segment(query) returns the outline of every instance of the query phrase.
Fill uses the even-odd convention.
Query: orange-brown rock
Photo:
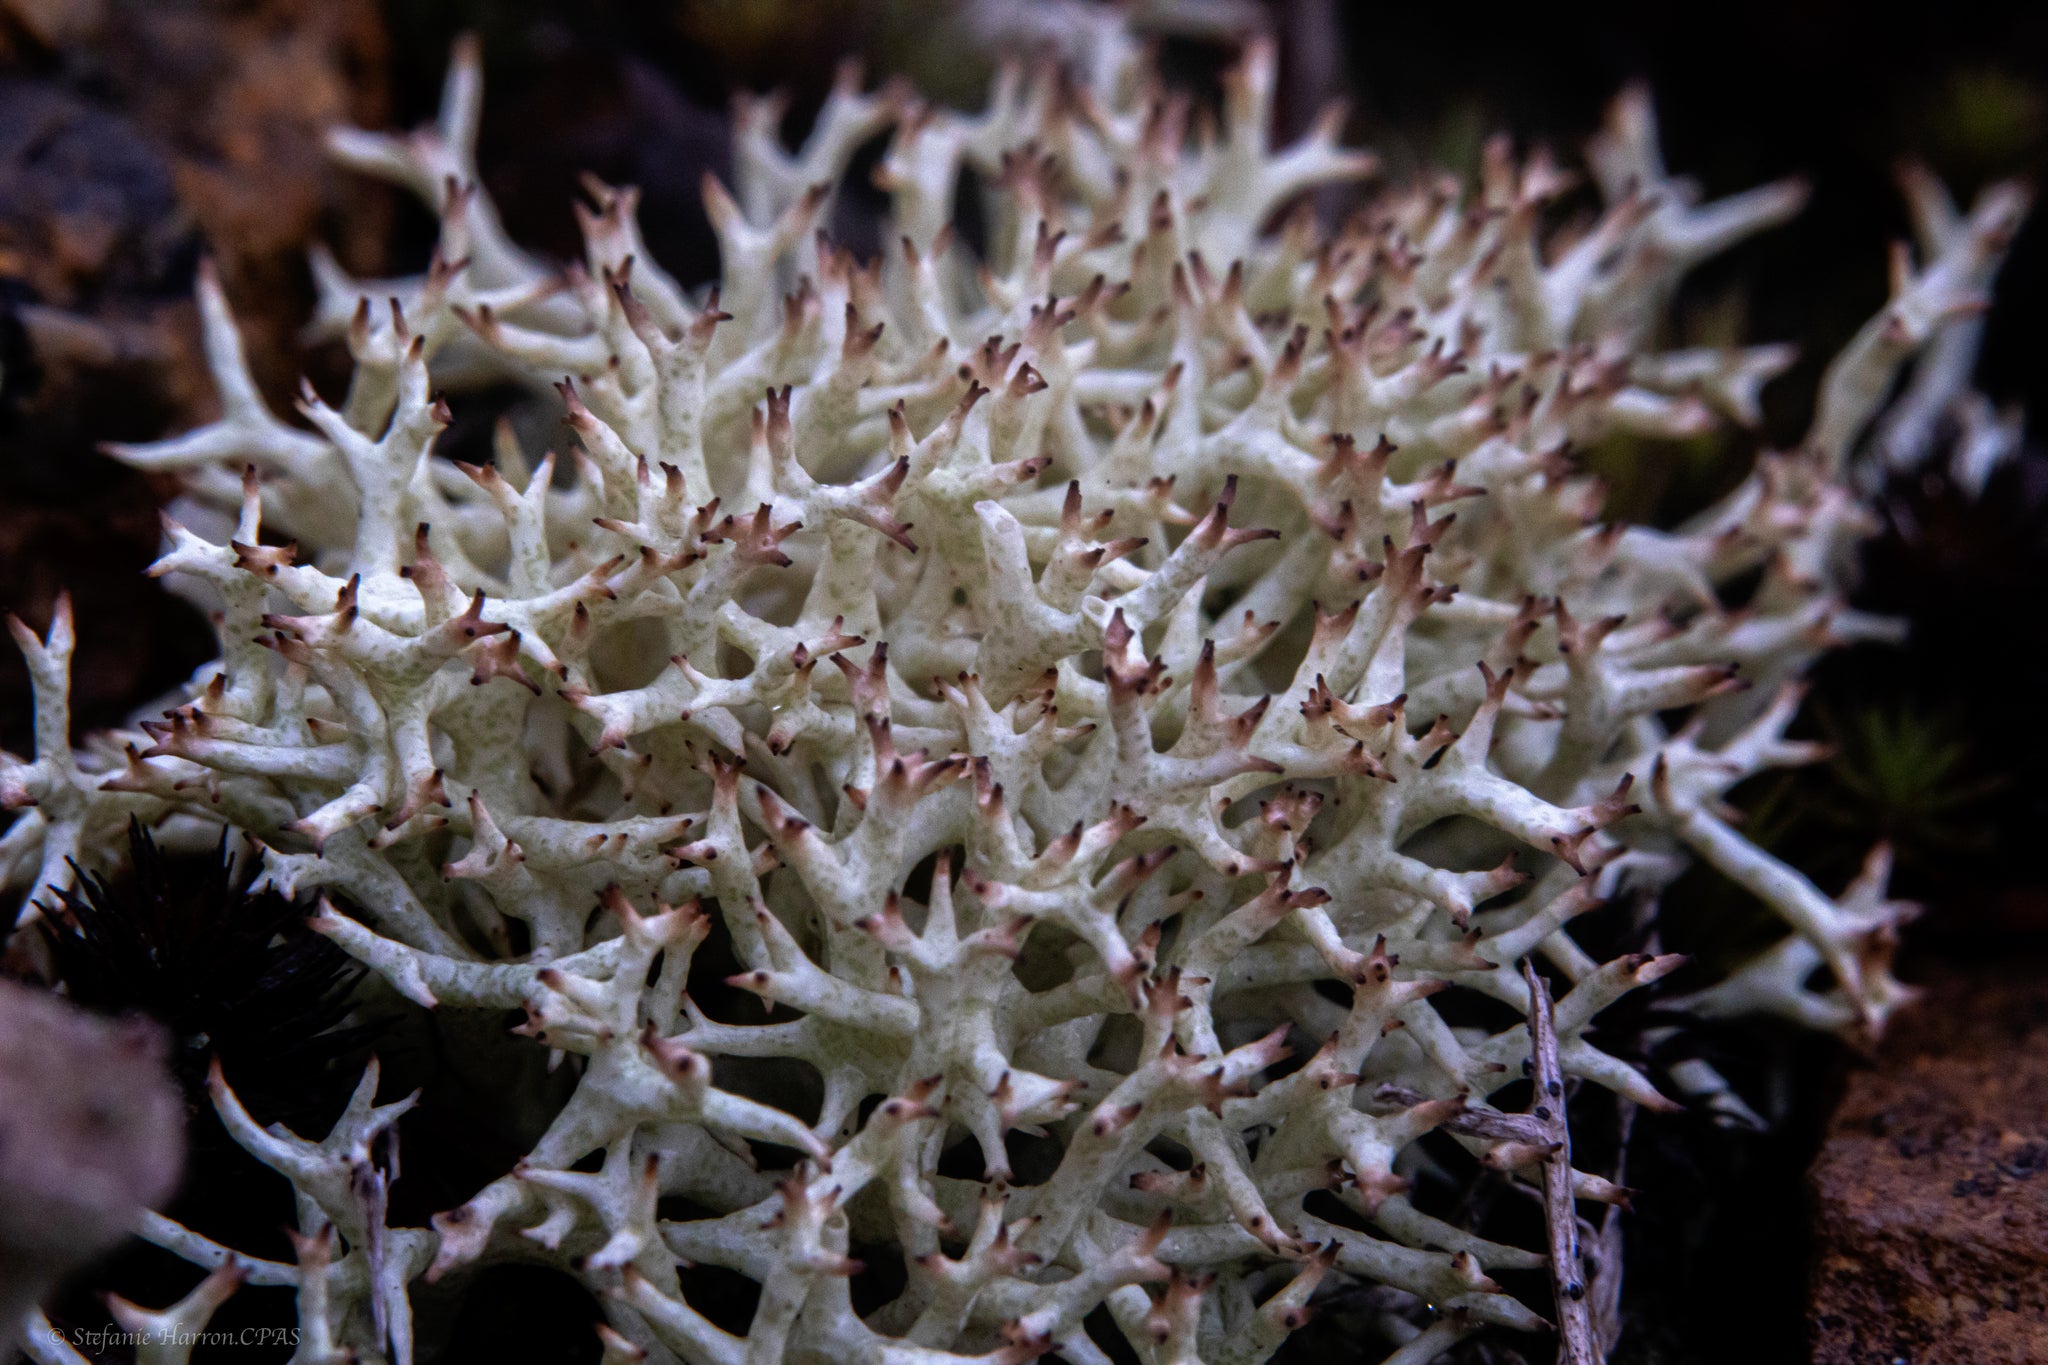
[[[392,202],[381,189],[346,175],[323,152],[324,131],[338,123],[377,125],[386,118],[386,41],[379,7],[370,0],[277,0],[227,7],[181,0],[113,6],[101,53],[129,115],[158,135],[168,155],[180,200],[217,258],[247,340],[257,379],[274,398],[292,394],[305,365],[296,342],[307,304],[305,251],[316,240],[326,241],[352,270],[371,274],[381,268]]]
[[[2026,961],[1939,969],[1922,1004],[1898,1022],[1876,1065],[1852,1075],[1810,1177],[1817,1214],[1810,1322],[1816,1365],[1908,1361],[1915,1365],[1980,1365],[2048,1361],[2048,962]]]
[[[321,149],[328,125],[386,121],[388,50],[377,0],[0,0],[0,452],[0,609],[47,622],[61,585],[80,606],[73,714],[85,725],[116,721],[204,659],[204,629],[197,616],[138,573],[159,547],[155,508],[173,489],[120,471],[93,451],[100,442],[145,440],[214,416],[218,403],[200,357],[191,272],[201,250],[215,257],[237,311],[253,371],[277,407],[287,411],[301,372],[321,370],[299,343],[311,303],[306,248],[323,240],[358,274],[384,274],[391,194],[337,168]],[[26,743],[28,678],[13,650],[0,650],[0,743],[20,751]]]
[[[379,125],[387,117],[386,36],[375,0],[259,0],[229,7],[192,0],[111,1],[65,9],[45,0],[23,11],[20,0],[4,0],[0,31],[0,157],[0,274],[43,309],[156,324],[157,303],[189,298],[191,263],[198,248],[214,254],[235,304],[257,378],[275,398],[288,401],[306,364],[296,340],[311,300],[305,257],[309,245],[323,240],[358,274],[380,273],[393,203],[387,191],[345,174],[323,151],[323,134],[335,124]],[[37,56],[21,49],[39,40],[53,49]],[[72,78],[71,70],[91,71],[90,82]]]

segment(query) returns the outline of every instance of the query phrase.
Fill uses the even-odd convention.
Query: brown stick
[[[1522,971],[1530,993],[1529,1021],[1535,1089],[1529,1115],[1541,1124],[1550,1150],[1543,1163],[1543,1191],[1549,1255],[1553,1273],[1560,1335],[1558,1365],[1601,1365],[1603,1354],[1595,1344],[1578,1245],[1577,1218],[1572,1181],[1569,1131],[1566,1119],[1564,1088],[1550,993],[1531,963],[1525,958]]]

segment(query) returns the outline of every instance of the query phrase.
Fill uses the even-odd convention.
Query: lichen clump
[[[1163,89],[1111,11],[1082,11],[1072,61],[1004,75],[977,116],[841,83],[794,154],[769,102],[741,108],[733,189],[705,186],[723,266],[714,292],[683,290],[643,250],[631,192],[593,186],[583,265],[557,269],[511,244],[476,182],[476,58],[459,53],[438,125],[406,137],[337,134],[344,161],[415,189],[441,216],[441,244],[425,278],[365,285],[322,263],[323,317],[347,337],[355,378],[337,407],[307,392],[299,428],[263,408],[216,285],[200,290],[224,415],[192,434],[119,452],[190,490],[157,571],[216,610],[222,653],[164,718],[73,753],[63,738],[68,625],[23,641],[38,683],[40,754],[0,769],[17,821],[0,843],[9,882],[40,894],[113,847],[130,814],[199,836],[223,821],[255,839],[276,888],[343,898],[314,924],[421,1008],[472,1015],[476,1058],[533,1045],[491,1030],[493,1012],[565,1060],[574,1083],[525,1159],[426,1227],[385,1225],[397,1105],[375,1105],[375,1072],[324,1141],[256,1127],[217,1073],[213,1096],[232,1133],[300,1191],[300,1265],[239,1261],[249,1281],[298,1285],[302,1361],[413,1354],[410,1295],[497,1260],[545,1261],[601,1297],[613,1360],[1104,1362],[1111,1331],[1147,1362],[1260,1362],[1344,1276],[1391,1286],[1442,1312],[1401,1358],[1417,1360],[1484,1324],[1538,1331],[1544,1318],[1489,1277],[1557,1258],[1486,1240],[1421,1206],[1418,1138],[1440,1135],[1549,1199],[1571,1260],[1571,1200],[1618,1197],[1497,1111],[1532,1063],[1530,958],[1556,986],[1556,1052],[1566,1078],[1650,1106],[1673,1102],[1586,1033],[1605,1006],[1678,965],[1670,956],[1593,957],[1572,921],[1618,895],[1649,897],[1699,858],[1754,892],[1785,924],[1778,947],[1686,999],[1700,1013],[1778,1012],[1826,1029],[1876,1030],[1900,1000],[1881,860],[1839,900],[1744,840],[1719,801],[1744,776],[1810,756],[1784,737],[1798,677],[1822,649],[1882,629],[1842,603],[1854,545],[1871,528],[1845,470],[1898,365],[1982,291],[2018,206],[1994,194],[1938,256],[1898,269],[1891,302],[1827,372],[1812,433],[1678,530],[1611,524],[1573,452],[1617,433],[1676,438],[1747,421],[1786,347],[1665,349],[1662,315],[1687,268],[1798,208],[1796,184],[1707,203],[1661,167],[1646,101],[1627,96],[1591,150],[1592,194],[1549,160],[1491,148],[1475,189],[1436,177],[1377,194],[1334,230],[1301,207],[1305,191],[1372,173],[1327,122],[1293,147],[1270,147],[1272,49],[1250,44],[1211,116]],[[524,381],[574,435],[561,459],[506,429],[489,466],[435,457],[450,412],[432,393],[483,378]],[[858,261],[817,232],[856,148],[885,134],[886,252]],[[744,1336],[714,1326],[681,1267],[734,1270],[760,1287]],[[712,937],[768,1011],[722,1017],[692,963]],[[856,1313],[851,1277],[876,1251],[902,1262],[894,1297]],[[204,1265],[229,1253],[161,1217],[146,1235]],[[985,201],[982,247],[949,223],[965,174]],[[1496,1028],[1446,1021],[1443,991],[1491,1001]],[[1012,1169],[1024,1134],[1043,1169]]]

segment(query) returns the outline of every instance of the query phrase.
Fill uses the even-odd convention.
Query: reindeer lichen
[[[156,1215],[146,1237],[221,1274],[298,1287],[301,1363],[413,1357],[412,1293],[502,1260],[549,1264],[601,1297],[609,1361],[1106,1362],[1111,1332],[1148,1365],[1265,1361],[1341,1277],[1392,1286],[1442,1314],[1393,1358],[1420,1362],[1478,1327],[1544,1328],[1492,1275],[1550,1267],[1573,1304],[1586,1289],[1571,1204],[1623,1197],[1561,1146],[1567,1084],[1670,1107],[1639,1069],[1587,1037],[1603,1008],[1679,965],[1673,956],[1593,957],[1572,922],[1615,896],[1651,897],[1697,859],[1754,893],[1784,924],[1778,946],[1680,1003],[1704,1015],[1774,1012],[1822,1029],[1874,1033],[1901,1001],[1883,856],[1837,898],[1744,839],[1721,800],[1745,776],[1811,756],[1786,736],[1802,674],[1822,651],[1887,629],[1844,605],[1856,544],[1873,526],[1848,472],[1901,364],[1979,302],[2023,205],[1999,188],[1897,265],[1890,302],[1825,373],[1812,431],[1677,530],[1611,524],[1573,453],[1617,433],[1679,438],[1758,419],[1757,395],[1789,348],[1667,348],[1666,307],[1689,268],[1798,209],[1789,182],[1709,203],[1662,167],[1647,99],[1625,95],[1590,152],[1591,192],[1551,160],[1490,146],[1476,188],[1439,176],[1376,194],[1335,229],[1302,206],[1306,191],[1373,172],[1327,120],[1295,146],[1270,146],[1274,53],[1252,41],[1209,117],[1161,86],[1112,11],[1077,10],[1073,63],[1005,72],[978,115],[841,82],[794,153],[771,101],[740,106],[733,189],[705,183],[722,269],[713,291],[685,291],[643,249],[632,192],[592,185],[583,264],[562,269],[515,246],[477,183],[478,59],[459,51],[437,124],[408,136],[339,132],[342,161],[412,189],[440,215],[441,243],[424,278],[360,283],[321,260],[322,316],[356,362],[338,406],[306,391],[298,427],[265,409],[216,281],[199,286],[220,420],[119,455],[188,489],[156,571],[217,614],[221,653],[165,716],[72,750],[65,735],[70,620],[20,638],[37,685],[37,756],[3,761],[0,872],[35,908],[116,849],[131,815],[191,842],[241,830],[280,892],[346,899],[313,924],[423,1010],[524,1013],[518,1034],[476,1048],[551,1048],[575,1085],[527,1156],[428,1227],[386,1225],[399,1104],[376,1104],[376,1070],[324,1139],[256,1126],[216,1071],[212,1096],[234,1137],[299,1191],[299,1264],[252,1261]],[[1428,1211],[1413,1184],[1433,1132],[1548,1202],[1548,1247],[1499,1245]],[[514,379],[567,417],[568,453],[539,457],[507,428],[488,466],[436,457],[448,387]],[[858,261],[817,232],[856,148],[886,134],[887,251]],[[760,1290],[744,1336],[690,1295],[688,1265],[737,1271]],[[768,1011],[721,1008],[692,963],[714,934]],[[902,1264],[893,1298],[856,1312],[851,1279],[876,1248]],[[950,222],[965,174],[986,192],[986,247],[971,252]],[[1697,1101],[1739,1103],[1697,1062],[1678,1073]],[[157,1322],[200,1323],[222,1295],[213,1282]],[[1583,1306],[1564,1317],[1577,1356],[1590,1338]],[[811,1079],[806,1104],[761,1075]]]

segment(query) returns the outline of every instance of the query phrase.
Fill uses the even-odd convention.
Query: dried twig
[[[1487,1109],[1467,1108],[1454,1114],[1440,1124],[1442,1130],[1453,1134],[1541,1147],[1551,1142],[1548,1125],[1525,1114],[1505,1114]],[[1394,1109],[1406,1109],[1425,1102],[1430,1098],[1421,1091],[1395,1083],[1385,1083],[1376,1088],[1373,1098],[1376,1103]]]
[[[1530,994],[1529,1022],[1535,1090],[1529,1116],[1541,1124],[1548,1152],[1543,1161],[1543,1187],[1548,1246],[1555,1287],[1560,1338],[1559,1365],[1600,1365],[1605,1356],[1595,1342],[1579,1252],[1577,1218],[1572,1181],[1569,1132],[1552,1002],[1547,986],[1526,958],[1522,969]]]
[[[1623,1328],[1621,1308],[1624,1262],[1623,1218],[1627,1205],[1617,1204],[1605,1208],[1586,1259],[1588,1267],[1588,1299],[1595,1337],[1602,1360],[1617,1347]],[[1638,1106],[1623,1097],[1617,1101],[1618,1145],[1613,1181],[1618,1185],[1626,1187],[1628,1143]]]

